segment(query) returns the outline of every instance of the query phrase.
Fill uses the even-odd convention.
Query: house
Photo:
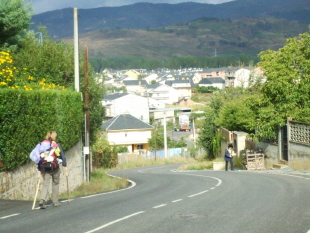
[[[245,68],[240,68],[242,69],[239,69],[235,72],[234,87],[240,87],[247,88],[249,87],[250,77],[250,70]]]
[[[165,103],[162,102],[149,97],[147,97],[148,99],[149,107],[150,111],[152,109],[165,108]]]
[[[200,76],[200,80],[205,78],[222,77],[220,78],[225,79],[226,75],[226,72],[227,68],[214,68],[210,69],[205,69],[195,75]]]
[[[107,139],[110,145],[125,146],[127,147],[129,152],[133,152],[136,150],[148,150],[149,148],[148,141],[151,137],[151,132],[154,127],[129,114],[120,114],[102,124],[101,129],[105,130],[107,137]]]
[[[189,80],[180,80],[166,81],[166,85],[170,86],[177,90],[178,92],[178,97],[180,98],[187,97],[191,97],[192,93],[192,91],[195,87],[195,85],[191,79],[187,79]]]
[[[172,104],[177,102],[178,100],[178,92],[176,89],[164,84],[161,85],[153,89],[148,92],[148,96],[154,99],[167,104]]]
[[[123,74],[126,76],[128,76],[133,78],[137,80],[139,77],[140,73],[138,71],[134,70],[129,70]]]
[[[200,86],[208,87],[209,86],[215,87],[220,89],[224,89],[225,87],[225,80],[223,78],[219,77],[216,77],[212,78],[205,78],[201,80],[198,84]]]
[[[128,93],[130,93],[135,94],[142,95],[146,92],[146,88],[147,82],[144,80],[123,80],[123,84],[124,84]]]
[[[125,93],[116,93],[112,94],[107,94],[105,95],[103,100],[102,101],[102,105],[105,106],[106,110],[106,117],[111,118],[121,114],[130,114],[144,122],[148,123],[149,121],[149,106],[148,99],[144,97],[133,94]]]

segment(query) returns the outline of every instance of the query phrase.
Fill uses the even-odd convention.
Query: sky
[[[32,4],[32,8],[36,14],[59,9],[68,8],[68,7],[73,8],[84,9],[88,8],[107,7],[120,6],[125,5],[129,5],[140,2],[159,3],[166,3],[173,4],[192,1],[193,2],[213,4],[218,4],[231,1],[233,0],[190,0],[186,1],[178,0],[26,0],[24,1]]]

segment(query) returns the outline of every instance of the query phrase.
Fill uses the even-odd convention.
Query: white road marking
[[[294,175],[292,175],[286,174],[286,176],[294,177],[299,178],[305,178],[300,176]]]
[[[184,199],[180,199],[172,201],[173,203],[178,202],[183,200]]]
[[[96,194],[88,196],[83,197],[79,197],[84,199],[93,197],[98,196],[105,195],[113,193],[127,190],[132,188],[137,185],[136,184],[134,181],[130,180],[128,180],[132,185],[130,187],[122,189],[117,190],[104,193]],[[120,177],[115,177],[118,178]]]
[[[111,222],[101,226],[92,230],[85,232],[86,233],[90,233],[98,231],[111,225],[119,222],[124,220],[135,216],[145,212],[146,211],[142,211],[135,213],[124,217]]]
[[[163,204],[153,207],[154,209],[163,207],[167,205],[168,204]]]
[[[209,191],[210,190],[205,190],[205,191],[198,193],[188,196],[189,198],[203,194]]]
[[[160,168],[164,168],[167,166],[154,166],[156,167],[152,166],[147,166],[149,167],[146,167],[137,171],[140,173],[142,173],[147,170],[152,170]]]
[[[304,179],[310,180],[310,178],[306,178]],[[310,232],[309,231],[309,233],[310,233]]]
[[[64,200],[60,202],[66,203],[64,202],[70,202],[74,200],[75,199],[70,199],[70,201],[68,200]]]
[[[183,175],[196,176],[204,177],[209,178],[215,179],[219,182],[215,185],[217,186],[220,186],[222,184],[222,180],[218,178],[210,176],[199,175],[193,174],[189,174],[183,173]]]
[[[4,219],[15,216],[20,215],[20,213],[15,213],[17,214],[14,214],[2,217],[0,219]]]
[[[216,188],[217,187],[211,187],[213,188],[209,188],[212,190]]]

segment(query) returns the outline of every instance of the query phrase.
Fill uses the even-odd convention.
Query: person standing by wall
[[[225,158],[224,156],[226,164],[225,165],[225,170],[228,171],[228,164],[230,161],[230,166],[231,170],[234,170],[234,166],[233,157],[236,155],[234,151],[233,150],[233,145],[231,144],[229,144],[227,149],[225,149]]]
[[[38,172],[42,175],[43,179],[43,185],[40,197],[39,207],[42,209],[46,208],[46,203],[48,196],[49,185],[52,179],[52,201],[54,206],[56,207],[60,205],[59,198],[59,184],[61,171],[60,168],[60,164],[67,168],[66,158],[61,145],[57,141],[57,133],[54,131],[49,131],[46,136],[44,141],[41,142],[40,147],[40,151],[41,159],[38,165]]]

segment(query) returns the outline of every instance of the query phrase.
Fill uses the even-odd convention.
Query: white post
[[[194,143],[194,147],[196,147],[196,138],[195,125],[195,121],[193,118],[193,131]]]
[[[165,157],[166,159],[168,155],[167,152],[167,139],[166,124],[166,113],[164,113],[164,151]]]
[[[75,91],[79,92],[80,91],[79,82],[79,59],[78,42],[78,12],[77,8],[74,8],[74,67],[75,85]]]

